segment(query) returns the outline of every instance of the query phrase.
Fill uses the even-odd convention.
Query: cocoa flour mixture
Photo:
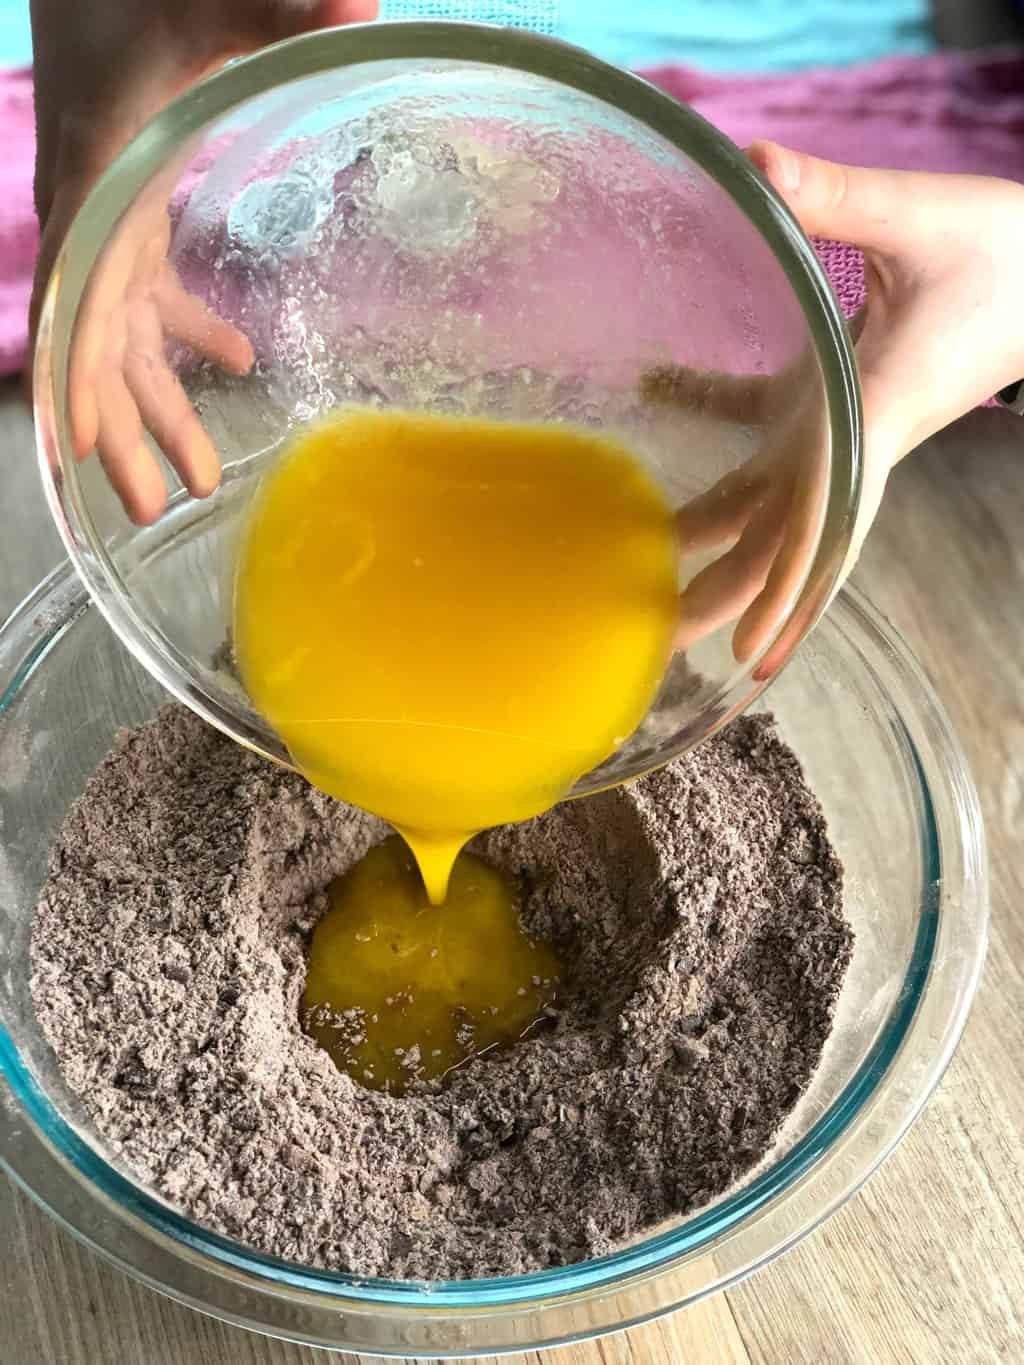
[[[326,885],[386,833],[381,822],[320,795],[303,780],[253,756],[177,706],[153,722],[121,736],[65,822],[37,914],[32,945],[33,1002],[69,1084],[125,1165],[195,1221],[278,1257],[367,1276],[457,1278],[528,1272],[601,1254],[671,1215],[686,1213],[726,1190],[762,1157],[817,1066],[852,946],[841,900],[842,871],[797,762],[765,718],[746,718],[670,767],[640,782],[479,837],[476,851],[524,877],[524,924],[557,944],[569,973],[560,1011],[547,1028],[504,1053],[480,1056],[443,1081],[397,1100],[363,1088],[339,1071],[298,1025],[305,947]]]

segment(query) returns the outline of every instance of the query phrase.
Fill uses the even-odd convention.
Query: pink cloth
[[[765,78],[713,77],[682,67],[665,67],[645,74],[669,93],[692,106],[742,146],[757,138],[771,138],[817,155],[862,165],[999,175],[1024,181],[1024,50],[1006,49],[976,54],[941,54],[918,58],[898,58],[850,68]],[[0,374],[13,374],[23,365],[26,347],[26,318],[38,237],[32,202],[34,134],[31,75],[25,70],[0,74],[0,317]],[[863,271],[859,252],[834,243],[822,243],[818,248],[848,317],[863,300]]]
[[[994,175],[1024,182],[1024,50],[1009,48],[969,54],[940,53],[923,57],[894,58],[859,66],[761,78],[717,78],[676,66],[645,72],[652,81],[684,103],[688,103],[741,146],[765,137],[811,154],[850,164],[887,168]],[[864,299],[863,261],[858,250],[827,241],[816,246],[848,318]]]
[[[0,200],[0,375],[10,375],[20,370],[24,361],[27,343],[27,317],[31,291],[32,272],[38,247],[38,230],[33,205],[34,140],[34,117],[31,74],[27,69],[0,74]]]

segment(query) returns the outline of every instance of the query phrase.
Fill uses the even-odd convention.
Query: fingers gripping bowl
[[[173,693],[246,745],[286,763],[289,752],[240,687],[226,649],[236,536],[260,480],[296,430],[345,403],[595,427],[624,442],[679,509],[680,650],[644,722],[574,788],[581,795],[665,762],[747,704],[790,654],[829,599],[846,555],[859,484],[859,422],[854,365],[845,329],[810,244],[743,156],[700,119],[654,89],[583,54],[534,36],[452,24],[399,24],[350,29],[290,41],[229,67],[158,116],[102,180],[70,233],[43,311],[35,383],[41,462],[50,503],[75,565],[118,636]],[[222,530],[195,542],[186,591],[165,592],[137,560],[134,524],[170,516],[193,495]]]

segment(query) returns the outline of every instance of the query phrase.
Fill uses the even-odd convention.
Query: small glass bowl
[[[38,452],[49,504],[73,562],[105,617],[136,658],[177,697],[242,743],[287,764],[287,748],[250,703],[231,665],[232,553],[254,489],[298,426],[345,402],[591,425],[626,440],[675,505],[686,506],[758,458],[743,486],[753,520],[776,517],[778,604],[757,647],[736,645],[734,617],[706,630],[675,655],[647,717],[611,756],[573,788],[576,795],[626,779],[672,758],[749,703],[789,656],[829,600],[848,549],[860,484],[858,384],[848,334],[813,249],[779,199],[738,149],[693,112],[644,82],[565,45],[530,34],[443,22],[359,26],[296,38],[230,65],[157,115],[100,181],[69,233],[42,311],[35,379]],[[191,524],[207,523],[172,585],[140,559],[135,529],[88,450],[89,412],[106,401],[95,383],[118,381],[123,329],[129,330],[128,360],[145,374],[125,377],[145,408],[167,380],[177,381],[222,456],[220,488],[194,505]],[[176,280],[252,342],[256,364],[242,377],[199,360],[203,338],[137,355],[135,317],[158,297],[145,270],[160,225]],[[680,538],[681,587],[730,548],[735,526],[720,546]],[[171,494],[169,517],[187,494],[172,465],[156,456]],[[150,467],[135,447],[134,468]]]
[[[553,1345],[635,1324],[727,1286],[789,1247],[845,1202],[905,1134],[943,1073],[963,1028],[983,962],[987,921],[987,869],[979,805],[964,759],[929,685],[903,643],[858,596],[844,592],[772,690],[771,707],[822,804],[846,871],[846,907],[857,937],[833,1032],[813,1082],[762,1165],[714,1205],[665,1225],[605,1258],[525,1277],[433,1284],[360,1280],[275,1261],[205,1230],[178,1214],[122,1168],[67,1087],[35,1020],[28,985],[30,928],[51,847],[67,811],[121,727],[152,717],[165,696],[151,676],[120,648],[69,567],[46,579],[0,630],[0,1058],[11,1092],[0,1109],[0,1155],[11,1174],[38,1202],[87,1243],[138,1278],[196,1308],[260,1331],[321,1346],[410,1357],[448,1358]],[[167,590],[185,571],[204,527],[191,524],[195,504],[184,503],[136,540],[140,571],[160,575]]]

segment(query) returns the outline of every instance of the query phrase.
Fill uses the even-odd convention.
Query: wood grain
[[[910,642],[932,676],[972,764],[987,819],[992,871],[993,921],[988,969],[961,1049],[927,1112],[891,1160],[855,1200],[794,1251],[731,1292],[640,1330],[559,1351],[510,1357],[511,1365],[803,1365],[971,1364],[1024,1359],[1024,765],[1024,423],[1002,412],[983,411],[938,437],[897,471],[856,577]],[[140,1286],[77,1244],[11,1186],[0,1191],[7,1245],[0,1287],[0,1361],[29,1365],[369,1365],[373,1362],[271,1341],[200,1316]],[[29,421],[12,388],[0,389],[0,506],[0,617],[57,561],[59,550],[36,483]]]

